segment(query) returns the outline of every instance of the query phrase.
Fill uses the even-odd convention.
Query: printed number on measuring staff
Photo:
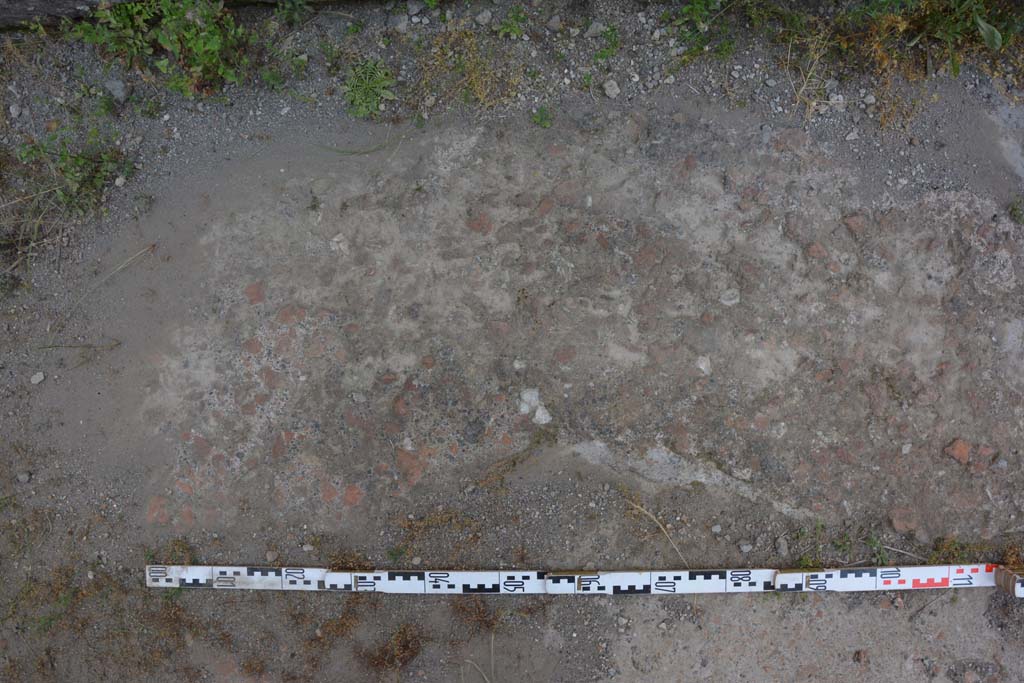
[[[974,585],[974,577],[969,574],[953,577],[952,581],[952,585],[956,587],[968,587]]]

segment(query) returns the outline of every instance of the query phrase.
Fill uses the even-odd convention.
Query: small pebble
[[[28,483],[31,479],[31,473],[26,471],[24,472],[20,472],[17,476],[17,481],[23,484]]]
[[[416,566],[420,565],[422,561],[421,557],[417,556],[413,557],[411,561],[412,565]]]
[[[723,531],[721,525],[717,524],[711,527],[711,532],[715,534],[719,534]]]
[[[45,376],[43,372],[37,372],[33,374],[30,380],[32,385],[37,385],[45,380]]]
[[[746,554],[752,551],[753,547],[752,543],[745,542],[741,542],[738,547],[742,553]]]
[[[610,79],[604,82],[603,87],[605,95],[611,99],[615,99],[619,95],[621,91],[619,86],[615,80]]]
[[[720,302],[724,305],[728,307],[734,306],[740,302],[740,294],[737,288],[728,288],[720,295]]]
[[[301,549],[305,552],[311,552],[315,549],[313,545],[309,544],[304,544]]]
[[[267,551],[266,556],[266,561],[271,564],[276,562],[279,557],[279,553],[276,551],[270,550],[272,551]]]
[[[492,14],[490,10],[486,9],[476,15],[475,20],[477,24],[482,25],[487,25],[491,22]]]

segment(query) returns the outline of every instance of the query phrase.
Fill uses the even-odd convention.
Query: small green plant
[[[1008,205],[1008,214],[1013,222],[1019,225],[1024,225],[1024,197],[1017,197]]]
[[[355,65],[348,70],[345,83],[342,88],[351,113],[355,116],[362,118],[373,115],[381,110],[383,102],[387,100],[395,100],[396,96],[391,89],[396,82],[389,70],[385,67],[382,61],[376,60],[366,60]]]
[[[277,66],[269,65],[260,69],[259,75],[262,82],[273,90],[279,90],[283,85],[285,81],[284,75]]]
[[[113,97],[109,94],[99,95],[96,107],[96,112],[101,116],[114,116],[116,109],[116,103]]]
[[[510,38],[519,39],[525,34],[525,24],[527,20],[527,16],[522,6],[516,5],[509,9],[505,17],[498,27],[498,35],[502,38]]]
[[[935,541],[934,547],[929,557],[929,562],[935,564],[964,564],[976,559],[987,551],[986,544],[978,543],[969,543],[953,538],[940,538]]]
[[[835,550],[845,555],[849,555],[852,549],[853,544],[849,533],[845,531],[842,535],[832,541],[832,545]]]
[[[347,24],[345,31],[349,35],[354,35],[358,34],[363,30],[364,24],[359,21],[352,21]]]
[[[534,124],[542,128],[546,129],[551,127],[553,123],[553,116],[549,109],[545,106],[541,106],[532,114],[531,119]]]
[[[717,58],[723,61],[730,59],[735,52],[736,48],[735,40],[731,39],[725,39],[720,42],[714,47],[713,52]]]
[[[708,33],[711,28],[712,22],[718,15],[722,6],[722,0],[692,0],[678,10],[668,23],[673,26],[678,28],[680,39],[691,42],[697,35]]]
[[[301,23],[304,19],[310,15],[312,11],[307,0],[279,0],[276,8],[275,13],[279,20],[288,25],[294,27]]]
[[[872,554],[872,565],[879,566],[887,565],[889,561],[888,555],[880,539],[873,534],[868,536],[865,542]]]
[[[432,10],[437,9],[440,3],[440,0],[423,0],[426,7]]]
[[[327,72],[330,76],[335,76],[339,74],[347,56],[347,51],[339,45],[329,40],[322,40],[320,43],[320,50],[323,55]]]
[[[582,80],[583,87],[588,90],[592,88],[593,82],[593,78],[592,74],[588,73],[583,75]]]
[[[45,632],[49,630],[66,615],[67,611],[74,601],[77,591],[73,589],[69,589],[59,595],[55,603],[55,609],[48,614],[40,618],[37,623],[37,628],[41,631]]]
[[[621,47],[621,41],[616,26],[609,26],[601,34],[604,43],[603,47],[595,53],[595,61],[600,62],[606,61],[615,55]]]

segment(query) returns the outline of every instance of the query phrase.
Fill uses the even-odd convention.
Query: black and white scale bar
[[[1015,597],[1024,597],[1024,568],[1008,568],[992,564],[821,569],[806,571],[762,569],[665,570],[645,571],[555,572],[524,570],[443,571],[421,570],[335,571],[321,568],[293,567],[147,565],[146,585],[153,588],[202,588],[227,589],[368,592],[403,594],[553,594],[624,595],[838,591],[878,591],[946,588],[997,587]]]

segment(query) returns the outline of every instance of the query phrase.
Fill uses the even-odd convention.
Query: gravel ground
[[[2,302],[0,514],[3,610],[0,640],[5,680],[522,680],[1017,680],[1024,666],[1021,607],[990,592],[738,597],[465,600],[146,591],[140,567],[148,561],[449,567],[802,566],[960,558],[999,559],[1024,533],[1020,442],[1024,405],[1021,227],[1006,212],[1024,183],[1024,119],[1015,103],[1013,73],[966,65],[961,75],[889,82],[836,66],[822,71],[813,101],[796,101],[785,46],[736,30],[733,44],[680,67],[686,49],[661,30],[661,6],[593,2],[528,7],[524,38],[499,38],[508,3],[456,5],[450,21],[419,5],[341,5],[275,34],[276,45],[309,66],[278,86],[228,87],[220,96],[188,101],[76,44],[15,35],[5,51],[2,144],[10,148],[57,125],[107,135],[135,167],[105,190],[103,216],[75,219]],[[398,77],[397,98],[371,123],[347,115],[342,94],[345,64],[363,57],[381,58]],[[431,52],[435,39],[468,59],[479,53],[488,106],[464,102],[463,89]],[[390,671],[379,649],[397,634],[406,636],[402,668]],[[631,500],[658,516],[681,556]],[[340,67],[325,58],[325,40],[345,50]],[[612,26],[621,45],[597,64]],[[254,11],[242,18],[254,27],[271,15]]]

